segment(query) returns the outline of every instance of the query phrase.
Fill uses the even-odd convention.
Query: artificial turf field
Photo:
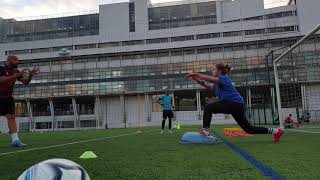
[[[159,129],[153,128],[149,128],[141,129],[145,132],[141,134],[133,134],[116,138],[81,143],[46,149],[42,149],[26,152],[22,152],[14,154],[1,155],[2,153],[66,143],[83,140],[116,136],[136,132],[138,129],[117,129],[107,130],[30,133],[20,134],[21,139],[30,146],[20,149],[9,147],[10,139],[9,135],[0,135],[0,179],[5,180],[15,179],[26,169],[30,166],[44,160],[52,158],[64,158],[74,161],[85,168],[92,180],[124,179],[149,180],[171,180],[226,179],[267,179],[261,172],[237,154],[224,144],[214,145],[181,145],[178,141],[183,133],[189,131],[198,131],[201,127],[183,127],[172,134],[166,133],[161,135]],[[254,156],[258,160],[262,162],[287,179],[309,179],[311,180],[320,179],[320,134],[313,134],[300,132],[286,131],[279,144],[273,144],[271,135],[256,135],[250,139],[241,137],[231,139],[226,137],[226,139],[244,151]],[[89,150],[95,152],[99,158],[93,159],[78,159],[83,152]],[[215,126],[213,129],[221,135],[225,126]],[[320,132],[320,129],[306,129],[307,131]]]

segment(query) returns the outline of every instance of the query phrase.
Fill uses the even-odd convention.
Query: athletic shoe
[[[163,134],[164,132],[164,130],[161,130],[160,133]]]
[[[200,131],[199,134],[205,136],[207,136],[207,134],[202,131]]]
[[[199,132],[200,135],[207,136],[211,136],[209,132],[206,132],[203,130]]]
[[[277,133],[274,135],[273,140],[275,142],[279,142],[279,140],[284,133],[284,130],[283,129],[279,129]]]
[[[12,146],[17,147],[23,147],[27,146],[27,145],[23,143],[19,140],[15,140],[17,141],[12,142]]]

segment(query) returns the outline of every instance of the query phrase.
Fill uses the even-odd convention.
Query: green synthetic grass
[[[14,180],[26,169],[30,166],[44,160],[52,158],[64,158],[74,161],[84,167],[92,179],[104,180],[111,179],[153,179],[165,180],[178,179],[184,180],[213,179],[267,179],[256,168],[231,150],[225,144],[213,145],[182,145],[177,142],[179,138],[185,131],[198,131],[200,127],[182,127],[181,131],[175,131],[174,134],[160,134],[158,130],[154,128],[143,129],[144,131],[155,130],[151,132],[91,142],[88,142],[60,147],[53,148],[0,156],[0,180]],[[312,134],[287,131],[281,142],[277,144],[272,143],[270,135],[256,135],[252,138],[225,138],[270,167],[280,174],[288,179],[320,179],[320,173],[319,169],[320,165],[320,134]],[[121,135],[129,133],[134,133],[138,129],[116,129],[112,130],[80,131],[35,133],[27,133],[19,135],[29,146],[22,149],[34,148],[66,143],[82,140],[107,137]],[[7,135],[0,135],[0,153],[15,151],[20,150],[9,146],[11,138]],[[99,157],[96,159],[79,159],[80,155],[86,151],[92,151]],[[221,134],[224,126],[215,126],[214,130]]]

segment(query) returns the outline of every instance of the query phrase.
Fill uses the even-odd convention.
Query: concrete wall
[[[318,0],[297,0],[297,4],[298,14],[299,19],[300,29],[303,34],[306,34],[312,30],[316,25],[320,24],[320,13],[319,9],[320,5],[320,1]]]
[[[134,96],[126,97],[125,101],[126,105],[127,128],[128,127],[140,127],[147,126],[147,112],[146,103],[144,95],[140,95],[138,96]]]
[[[122,110],[121,105],[120,98],[118,97],[112,97],[104,100],[105,103],[106,101],[106,110],[105,108],[107,115],[107,119],[106,117],[107,123],[109,128],[124,128],[125,126],[124,122],[123,121],[123,108]]]
[[[148,30],[148,5],[147,7],[148,0],[136,0],[132,1],[129,2],[135,2],[135,33],[129,33],[133,36],[135,36],[135,34],[139,34],[144,35]]]
[[[262,0],[234,0],[232,1],[222,1],[222,7],[221,5],[222,11],[221,9],[222,17],[222,22],[234,20],[242,18],[258,16],[263,14],[264,10],[264,1]]]
[[[129,36],[129,3],[117,3],[115,4],[100,5],[99,8],[99,21],[100,25],[99,36],[100,34],[99,40],[103,42],[117,41],[122,40],[126,40],[130,39]]]

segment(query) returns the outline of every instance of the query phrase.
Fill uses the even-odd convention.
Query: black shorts
[[[163,110],[163,119],[165,119],[170,118],[170,119],[174,117],[174,115],[172,111],[173,110]]]
[[[7,99],[0,99],[0,116],[4,116],[8,114],[15,114],[15,104],[13,99],[11,98]]]

